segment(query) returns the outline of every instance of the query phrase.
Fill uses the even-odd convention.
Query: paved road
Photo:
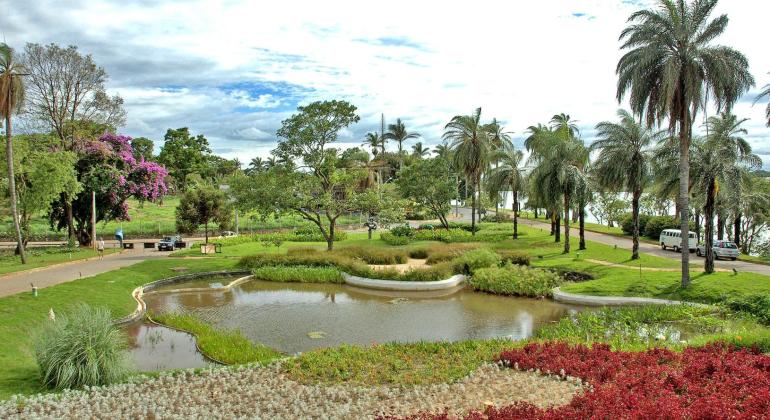
[[[83,277],[87,277],[135,264],[149,259],[162,258],[168,255],[168,252],[161,252],[154,250],[146,250],[136,249],[107,255],[102,259],[92,259],[61,264],[0,276],[0,297],[31,291],[31,283],[39,288],[43,288],[58,284],[75,280]]]
[[[770,266],[742,261],[718,260],[715,263],[715,267],[729,270],[734,269],[740,272],[748,272],[761,274],[770,276]],[[592,241],[630,250],[632,249],[632,239],[587,231],[585,233],[586,239]],[[669,250],[665,251],[658,246],[644,242],[640,242],[640,251],[649,254],[671,259],[680,260],[680,254]],[[550,229],[549,223],[543,219],[533,219],[520,218],[518,223],[539,228]],[[470,221],[470,214],[471,212],[469,208],[459,208],[460,218],[456,220]],[[706,260],[691,253],[690,264],[703,265]],[[578,229],[574,226],[571,227],[571,238],[577,238],[578,234]],[[454,215],[454,207],[451,214]],[[494,212],[488,212],[489,215]],[[578,239],[574,239],[576,243]]]

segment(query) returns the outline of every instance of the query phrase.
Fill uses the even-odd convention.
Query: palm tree
[[[620,103],[628,92],[632,111],[639,116],[644,115],[648,126],[668,118],[670,133],[679,132],[679,197],[682,249],[688,250],[689,219],[688,215],[689,157],[693,121],[698,111],[706,106],[706,98],[711,96],[719,110],[729,110],[735,102],[755,82],[748,70],[748,61],[742,53],[734,49],[712,43],[726,28],[729,19],[724,15],[708,20],[718,0],[694,0],[688,3],[683,0],[657,0],[658,6],[655,10],[639,10],[628,18],[629,25],[621,32],[622,50],[629,50],[620,58],[616,70],[618,75],[617,98]],[[689,269],[689,252],[682,252],[681,275],[682,286],[690,284]]]
[[[372,154],[376,157],[380,151],[381,143],[380,137],[378,133],[374,132],[368,132],[365,137],[365,141],[361,144],[366,147],[371,147]]]
[[[403,166],[403,142],[410,139],[419,138],[420,134],[415,132],[409,133],[404,124],[399,117],[395,124],[388,124],[388,131],[383,135],[383,139],[388,140],[393,140],[398,143],[399,165],[400,170]]]
[[[513,216],[513,238],[518,239],[518,231],[517,224],[519,201],[519,192],[522,191],[525,185],[525,175],[521,164],[523,160],[523,152],[515,149],[511,143],[503,145],[503,147],[493,152],[492,159],[500,163],[500,165],[491,171],[487,184],[490,194],[498,195],[501,190],[508,189],[512,190],[513,200],[512,208]]]
[[[433,150],[437,157],[447,160],[447,161],[451,160],[451,150],[449,146],[446,142],[443,142],[435,147]]]
[[[252,158],[246,170],[248,174],[258,173],[263,171],[265,169],[265,165],[263,159],[260,157],[254,157],[256,158]]]
[[[751,152],[751,145],[740,135],[746,135],[747,131],[741,126],[747,119],[739,119],[734,115],[723,112],[720,116],[710,117],[707,121],[709,134],[702,146],[696,149],[698,159],[693,162],[696,185],[706,193],[704,209],[705,221],[705,251],[706,255],[705,268],[706,273],[714,273],[713,234],[713,222],[715,210],[715,204],[720,184],[734,186],[741,182],[742,169],[755,169],[761,167],[762,160]]]
[[[549,197],[539,186],[534,184],[534,182],[530,182],[528,196],[530,201],[543,206],[546,211],[545,217],[550,219],[551,233],[554,237],[555,242],[560,242],[560,230],[558,227],[561,222],[559,215],[560,201],[559,197]],[[550,127],[546,125],[538,123],[538,125],[528,127],[527,131],[530,135],[525,139],[524,146],[530,153],[529,160],[530,164],[535,164],[544,157],[542,156],[548,148],[550,140],[554,134]],[[529,181],[533,181],[532,176]]]
[[[654,132],[636,121],[628,111],[620,109],[617,114],[620,119],[619,123],[606,121],[600,123],[596,126],[598,139],[591,145],[591,151],[600,150],[593,164],[593,173],[600,187],[616,193],[623,191],[631,193],[632,197],[633,238],[632,259],[639,259],[639,201],[644,190],[651,182],[652,148],[663,136],[663,132]]]
[[[768,84],[763,87],[763,89],[757,97],[754,102],[756,105],[756,101],[757,102],[764,97],[766,97],[770,98],[770,84]],[[767,125],[769,128],[770,126],[770,104],[769,102],[766,109]]]
[[[498,122],[496,118],[493,118],[491,123],[489,123],[487,129],[490,133],[493,151],[502,149],[505,145],[512,145],[510,136],[511,132],[507,132],[502,125]],[[499,195],[495,195],[495,214],[498,215],[499,203],[500,199]],[[499,165],[493,153],[492,161],[495,168]]]
[[[0,43],[0,117],[5,118],[6,144],[6,158],[11,212],[17,239],[17,248],[23,265],[27,262],[21,233],[19,216],[17,208],[17,200],[13,160],[12,127],[11,115],[21,110],[24,100],[23,68],[14,60],[13,49],[4,43]]]
[[[473,114],[455,116],[445,127],[443,139],[451,142],[454,166],[464,173],[465,177],[472,184],[472,234],[475,235],[476,217],[476,193],[479,189],[481,174],[488,165],[490,156],[491,144],[489,132],[485,130],[485,126],[480,123],[481,108],[477,108]]]
[[[420,159],[421,159],[430,154],[430,148],[425,148],[421,142],[416,142],[412,147],[412,155]]]

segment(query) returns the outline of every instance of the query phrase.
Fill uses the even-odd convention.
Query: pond
[[[551,300],[508,297],[479,293],[462,287],[438,292],[385,292],[332,284],[277,283],[252,280],[228,289],[222,288],[223,279],[217,277],[208,283],[199,281],[191,285],[176,285],[164,291],[145,294],[144,298],[150,311],[157,313],[172,311],[190,312],[216,327],[240,330],[250,339],[289,354],[344,344],[370,345],[374,343],[428,341],[455,341],[467,339],[502,337],[521,339],[529,337],[540,326],[582,309],[578,306],[562,304]],[[168,341],[165,346],[178,353],[186,340],[193,339],[189,335],[157,326],[149,327],[156,336],[153,348],[143,349],[150,344],[146,338],[141,339],[136,334],[151,334],[140,329],[135,332],[135,360],[152,360],[151,364],[144,364],[140,369],[154,370],[164,363],[148,353],[158,354],[160,343]],[[171,358],[178,366],[185,358],[189,368],[204,365],[206,359],[194,360],[186,355]],[[195,287],[195,291],[183,291],[185,287]]]

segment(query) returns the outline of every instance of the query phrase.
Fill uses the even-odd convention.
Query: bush
[[[59,317],[56,321],[48,321],[36,338],[34,346],[34,355],[40,371],[42,383],[47,387],[57,390],[110,384],[125,379],[130,371],[127,356],[127,339],[124,333],[114,326],[110,312],[102,308],[94,308],[81,304],[68,314]]]
[[[506,214],[500,213],[496,215],[492,214],[486,215],[479,220],[482,222],[492,222],[496,223],[507,222],[512,222],[511,216],[510,216]]]
[[[458,273],[469,274],[474,274],[475,271],[479,269],[499,265],[501,260],[498,254],[488,249],[482,248],[464,253],[453,261],[454,271]]]
[[[407,224],[404,225],[398,226],[397,226],[390,229],[390,233],[395,236],[407,237],[411,237],[413,236],[415,231]]]
[[[471,224],[466,222],[449,222],[449,228],[452,229],[460,229],[464,230],[468,232],[472,232],[473,230]],[[481,228],[481,227],[477,225],[475,231],[477,232],[482,229]]]
[[[438,227],[431,224],[421,224],[418,229],[423,230],[432,230]]]
[[[272,267],[267,266],[256,268],[252,271],[255,279],[276,282],[322,283],[343,283],[342,277],[339,271],[336,267],[319,267],[297,266],[274,266]]]
[[[651,216],[645,225],[644,234],[647,237],[651,239],[658,240],[662,231],[665,229],[678,229],[680,225],[678,220],[672,216]]]
[[[410,242],[410,238],[407,236],[397,236],[389,232],[384,232],[380,234],[380,239],[389,245],[394,246],[401,246],[406,245]]]
[[[431,265],[447,261],[450,261],[460,256],[466,252],[478,248],[479,245],[470,243],[464,244],[454,244],[450,245],[446,244],[441,244],[433,245],[426,249],[428,253],[426,264]]]
[[[452,262],[446,262],[444,263],[435,265],[429,268],[415,268],[402,273],[394,269],[378,270],[369,269],[368,271],[350,273],[358,276],[377,279],[404,281],[435,281],[447,279],[454,274]]]
[[[729,300],[726,302],[726,306],[732,310],[746,312],[756,317],[758,321],[766,325],[770,325],[770,296],[753,295],[747,297]]]
[[[562,279],[556,274],[550,271],[518,265],[507,264],[502,267],[496,267],[477,269],[468,283],[476,290],[498,294],[537,297],[552,296],[551,290],[562,283]]]
[[[530,266],[530,256],[527,254],[519,251],[511,250],[497,250],[498,255],[500,255],[501,261],[503,263],[508,263],[517,265]]]
[[[280,266],[287,267],[294,266],[317,267],[336,267],[347,272],[356,272],[365,271],[369,268],[361,262],[348,257],[328,252],[320,252],[304,255],[289,255],[269,253],[256,254],[248,256],[242,257],[239,262],[239,266],[249,269],[255,269],[263,267],[273,267]]]
[[[428,258],[429,254],[429,250],[426,248],[417,248],[415,249],[409,250],[409,257],[415,259],[424,259]]]
[[[385,265],[402,264],[407,262],[408,256],[407,252],[402,249],[388,249],[372,247],[353,246],[349,247],[335,249],[332,253],[343,256],[362,260],[368,264]]]
[[[633,235],[633,218],[631,213],[627,213],[620,222],[620,226],[623,232],[627,235]],[[648,221],[653,217],[647,214],[639,214],[639,234],[644,236],[646,226]]]

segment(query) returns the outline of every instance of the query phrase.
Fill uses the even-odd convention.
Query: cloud
[[[381,112],[389,123],[400,117],[410,130],[421,132],[425,146],[439,144],[444,124],[454,115],[470,113],[481,105],[483,119],[499,118],[520,144],[527,126],[548,121],[552,115],[564,112],[578,120],[585,142],[593,141],[595,123],[614,119],[617,107],[615,67],[620,56],[618,36],[631,12],[650,5],[650,0],[581,0],[578,10],[568,10],[560,0],[533,2],[481,2],[477,9],[488,11],[482,20],[469,14],[464,2],[433,3],[395,0],[373,14],[365,7],[330,7],[327,3],[287,1],[264,5],[246,1],[210,2],[203,0],[154,2],[147,0],[108,0],[28,1],[12,0],[14,7],[2,7],[0,31],[11,45],[20,48],[25,42],[75,44],[110,73],[109,90],[124,96],[129,119],[123,130],[130,135],[150,137],[160,144],[166,129],[187,126],[195,133],[204,133],[216,151],[245,161],[254,156],[266,156],[275,145],[276,129],[300,105],[323,99],[344,99],[356,105],[362,121],[339,135],[342,141],[358,145],[367,131],[379,130]],[[770,61],[763,38],[757,34],[768,7],[751,0],[721,1],[714,14],[729,13],[730,25],[718,42],[738,48],[747,55],[759,87],[770,82]],[[770,130],[764,126],[765,102],[752,106],[754,95],[745,95],[734,108],[736,115],[751,119],[745,124],[750,142],[758,150],[770,144]],[[695,123],[698,131],[705,114]]]

